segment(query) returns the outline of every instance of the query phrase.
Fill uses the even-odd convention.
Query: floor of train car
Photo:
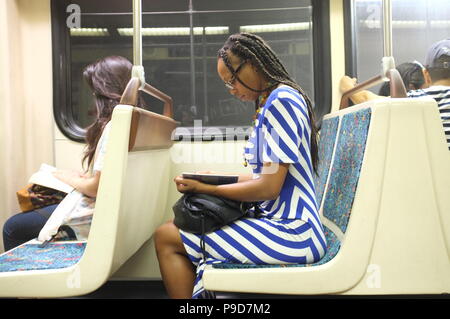
[[[87,295],[69,298],[72,299],[169,299],[162,281],[127,281],[113,280],[106,283],[101,287],[95,291]],[[236,293],[216,292],[216,299],[293,299],[340,299],[342,300],[357,299],[441,299],[450,300],[450,294],[420,295],[404,295],[360,296],[348,296],[326,295],[317,296],[307,295],[296,296],[292,295],[253,294],[243,293]]]
[[[167,299],[169,298],[166,292],[162,281],[129,281],[113,280],[108,282],[92,293],[86,295],[70,298],[73,299]],[[216,292],[216,298],[219,299],[250,298],[286,298],[286,296],[274,295],[246,294]]]
[[[113,280],[107,282],[97,290],[89,294],[73,298],[77,299],[147,299],[167,299],[168,297],[162,281],[129,281]]]
[[[166,292],[162,281],[126,281],[114,280],[106,282],[102,287],[91,293],[86,295],[70,298],[73,299],[167,299],[169,298]],[[215,294],[217,299],[279,299],[302,298],[318,298],[311,296],[301,296],[279,295],[236,293],[217,292]]]

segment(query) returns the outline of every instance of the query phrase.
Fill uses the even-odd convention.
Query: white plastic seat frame
[[[450,292],[450,213],[450,157],[436,103],[430,99],[382,99],[369,102],[331,114],[325,117],[341,116],[368,107],[373,108],[364,157],[347,230],[338,253],[331,261],[322,265],[310,267],[231,269],[215,269],[208,265],[203,276],[205,289],[213,291],[252,293],[309,295],[314,294],[437,294]]]
[[[165,134],[167,140],[155,139],[145,145],[146,130],[151,133],[155,126],[165,126],[168,133],[175,128],[176,122],[169,118],[148,112],[129,105],[117,105],[113,112],[111,129],[96,201],[96,206],[86,249],[79,262],[73,266],[61,269],[6,272],[0,274],[0,297],[62,297],[86,294],[95,290],[107,281],[111,275],[151,237],[154,231],[163,221],[168,187],[160,187],[169,179],[170,173],[169,149],[171,145],[170,134]],[[135,139],[130,144],[130,130],[134,131]],[[138,128],[133,130],[132,121]]]

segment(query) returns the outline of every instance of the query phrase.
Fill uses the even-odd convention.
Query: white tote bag
[[[73,221],[83,221],[82,224],[90,224],[91,218],[94,210],[92,205],[94,204],[86,206],[86,199],[87,197],[78,191],[73,190],[62,200],[39,233],[38,240],[42,242],[51,240],[53,236],[57,234],[60,227],[61,226],[66,224],[70,226],[72,224],[77,225],[81,224]],[[90,203],[95,203],[95,200],[91,199]],[[74,230],[76,234],[78,232]]]

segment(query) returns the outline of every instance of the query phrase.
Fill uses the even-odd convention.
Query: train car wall
[[[0,141],[0,224],[2,225],[9,216],[18,210],[18,206],[15,193],[21,187],[25,185],[30,175],[39,168],[42,162],[54,164],[52,106],[52,82],[50,4],[49,0],[13,0],[0,2]],[[3,252],[2,243],[0,248]]]

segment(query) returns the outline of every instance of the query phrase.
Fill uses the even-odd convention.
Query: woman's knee
[[[3,226],[3,232],[4,236],[13,237],[15,236],[20,229],[20,222],[17,222],[17,215],[12,215],[14,216],[9,217]]]
[[[42,216],[36,211],[28,211],[30,212],[19,213],[12,216],[8,218],[3,227],[3,234],[12,237],[31,239],[37,236],[42,228],[45,224],[48,219]]]
[[[23,239],[23,237],[20,230],[20,225],[16,220],[15,216],[11,216],[5,223],[4,222],[2,235],[3,237],[3,243],[5,251],[11,250],[13,248],[20,245],[21,244],[31,238],[29,238]]]
[[[166,249],[170,249],[176,252],[184,252],[184,248],[178,228],[174,225],[172,221],[170,221],[158,227],[155,232],[154,236],[155,247],[158,253]]]

